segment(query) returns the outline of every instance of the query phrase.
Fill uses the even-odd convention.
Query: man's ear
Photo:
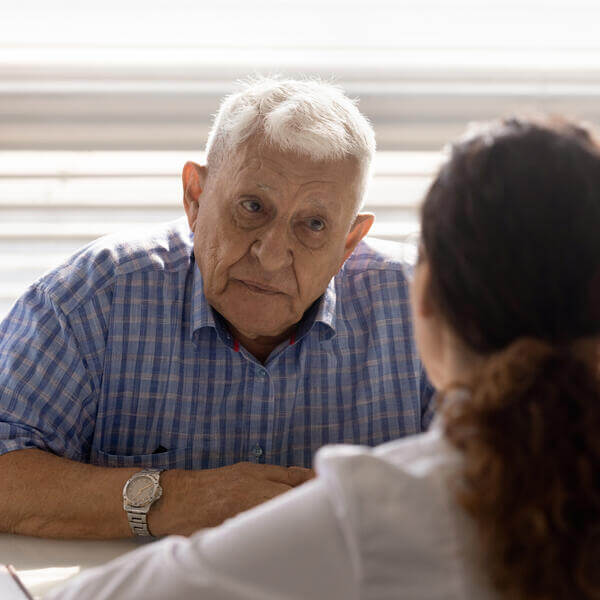
[[[186,162],[183,169],[182,175],[183,191],[183,202],[189,225],[191,230],[194,231],[198,212],[198,206],[199,198],[205,186],[207,174],[207,167],[191,162]]]
[[[367,234],[373,224],[375,217],[373,213],[361,213],[356,216],[346,240],[343,261],[345,262],[352,253],[358,244]]]

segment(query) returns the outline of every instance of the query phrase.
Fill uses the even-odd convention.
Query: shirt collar
[[[220,325],[216,322],[214,310],[210,305],[206,299],[203,288],[203,279],[200,271],[198,265],[194,262],[193,281],[192,304],[191,327],[190,335],[202,328],[211,327],[220,330]]]
[[[336,333],[337,311],[337,300],[335,286],[335,278],[332,277],[324,293],[311,307],[305,314],[298,327],[296,342],[309,333],[315,324],[319,323],[323,325],[323,339],[331,339]],[[194,264],[192,302],[191,329],[190,335],[203,328],[212,327],[227,337],[226,327],[224,322],[209,304],[204,294],[202,276],[197,264]]]
[[[428,429],[429,431],[434,430],[443,431],[445,419],[444,414],[444,410],[451,410],[451,406],[463,403],[470,399],[472,392],[467,386],[456,386],[445,392],[436,391],[430,401],[434,403],[436,411]]]
[[[333,277],[323,295],[313,303],[313,304],[305,313],[298,326],[295,337],[297,342],[308,334],[316,324],[322,325],[321,329],[321,340],[326,340],[330,339],[336,335],[336,325],[337,321],[336,308],[336,300],[335,279]]]

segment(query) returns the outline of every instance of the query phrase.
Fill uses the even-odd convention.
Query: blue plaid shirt
[[[387,242],[363,241],[300,323],[294,341],[283,342],[262,365],[230,336],[222,317],[209,306],[204,296],[201,275],[193,260],[191,235],[184,218],[133,240],[105,237],[80,250],[68,262],[36,281],[14,306],[0,326],[0,453],[34,447],[76,460],[104,466],[155,466],[169,468],[212,468],[243,461],[310,466],[315,451],[326,443],[357,443],[373,445],[424,430],[432,417],[432,389],[424,379],[413,341],[407,290],[407,268],[400,246]]]

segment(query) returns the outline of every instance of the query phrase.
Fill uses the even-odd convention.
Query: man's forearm
[[[123,507],[122,490],[127,478],[140,469],[134,468],[104,468],[76,462],[36,449],[28,449],[8,453],[0,457],[0,531],[28,535],[57,538],[89,538],[102,539],[127,537],[132,535]]]
[[[132,533],[123,506],[122,491],[126,481],[141,468],[106,468],[76,462],[36,449],[9,452],[0,458],[0,531],[42,537],[104,539],[130,537]],[[201,471],[167,470],[161,475],[162,497],[153,504],[148,514],[149,531],[155,535],[179,534],[188,535],[201,528],[218,525],[226,519],[299,485],[314,475],[310,469],[243,463]]]

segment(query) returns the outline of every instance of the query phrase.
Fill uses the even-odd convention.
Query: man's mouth
[[[251,291],[255,293],[271,295],[276,294],[283,293],[278,289],[273,287],[265,284],[253,281],[245,280],[237,280]]]

